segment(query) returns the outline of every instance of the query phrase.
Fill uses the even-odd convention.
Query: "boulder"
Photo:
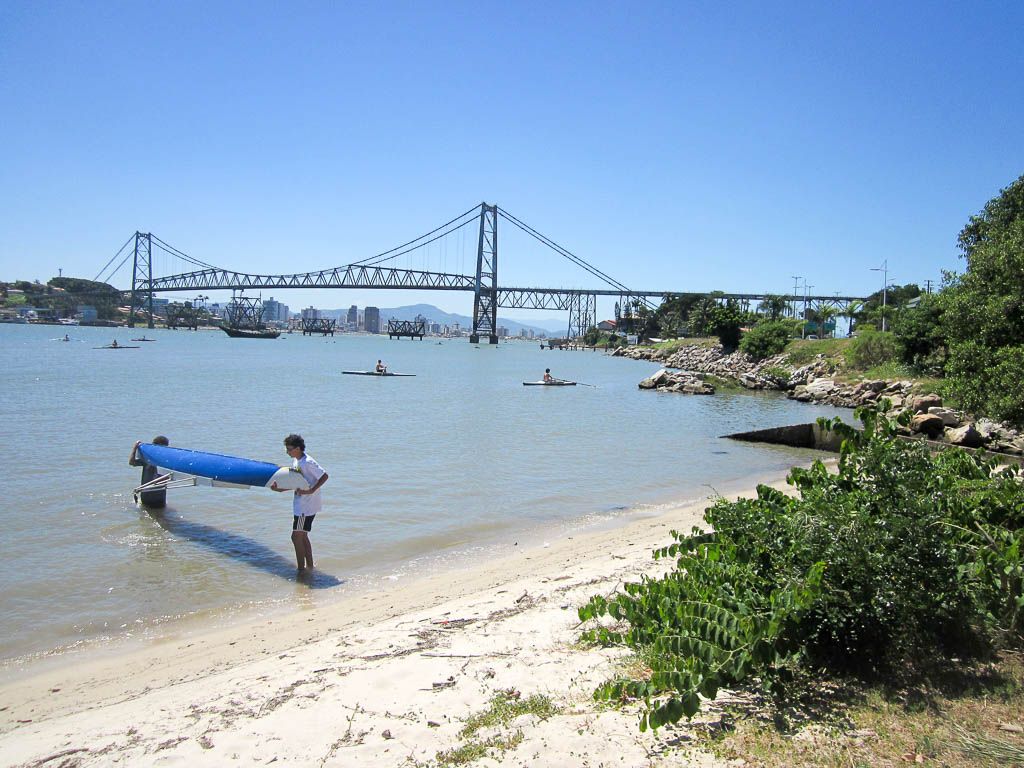
[[[966,447],[980,447],[985,443],[985,439],[972,422],[961,427],[946,429],[945,434],[946,439],[950,444]]]
[[[928,408],[927,412],[942,419],[945,427],[954,427],[960,425],[960,418],[956,411],[943,407],[933,407]]]
[[[939,395],[932,393],[933,394],[920,395],[912,397],[908,403],[909,407],[917,413],[927,413],[930,407],[942,407],[942,400]]]
[[[829,378],[819,378],[809,382],[806,386],[807,392],[815,399],[821,399],[831,394],[836,390],[837,386],[836,382]]]
[[[913,432],[925,434],[932,439],[942,434],[944,427],[942,419],[935,415],[924,413],[919,413],[911,419],[910,427]]]
[[[637,386],[642,389],[653,389],[663,385],[668,381],[669,377],[668,371],[663,368],[658,371],[650,377],[643,380]]]

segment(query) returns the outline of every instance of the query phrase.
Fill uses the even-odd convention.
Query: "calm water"
[[[642,392],[636,383],[658,367],[588,352],[541,351],[533,342],[474,347],[467,341],[395,341],[369,336],[311,337],[287,335],[275,341],[233,340],[219,332],[143,331],[158,341],[120,352],[92,349],[113,339],[124,345],[143,330],[0,325],[2,443],[10,468],[0,515],[0,612],[4,616],[0,660],[43,654],[119,636],[151,636],[182,620],[218,623],[245,612],[333,599],[337,596],[545,536],[554,528],[593,524],[657,510],[658,505],[728,489],[811,458],[813,453],[717,440],[722,434],[836,415],[836,410],[791,402],[776,395],[729,394],[701,397]],[[133,441],[165,433],[174,445],[289,464],[281,439],[291,431],[303,434],[310,454],[331,474],[312,536],[319,573],[311,583],[296,582],[290,536],[291,496],[258,489],[195,488],[172,490],[163,515],[136,510],[130,497],[140,472],[126,463]],[[378,358],[415,379],[340,376],[343,369],[370,369]],[[548,365],[555,374],[597,387],[523,388],[522,380],[538,380]],[[56,342],[68,330],[72,343]]]

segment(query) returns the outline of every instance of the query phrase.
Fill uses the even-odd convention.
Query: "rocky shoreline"
[[[791,399],[849,408],[874,404],[886,398],[890,401],[889,415],[896,415],[908,410],[913,414],[908,433],[961,446],[1015,455],[1024,455],[1024,434],[1009,425],[984,419],[974,419],[968,414],[943,406],[941,397],[933,393],[916,393],[911,381],[862,380],[852,383],[837,380],[835,364],[821,356],[800,368],[792,368],[785,353],[756,362],[740,350],[726,354],[720,346],[691,345],[670,352],[647,347],[616,348],[610,355],[661,363],[664,368],[638,384],[640,388],[691,394],[714,394],[714,387],[703,378],[709,376],[736,382],[745,388],[783,391]]]

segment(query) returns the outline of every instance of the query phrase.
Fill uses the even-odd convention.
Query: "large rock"
[[[934,438],[942,434],[944,427],[943,420],[939,417],[931,414],[923,413],[919,413],[911,419],[910,427],[913,432],[924,434],[931,438]]]
[[[942,406],[942,398],[938,395],[933,393],[931,394],[921,395],[911,398],[908,404],[911,409],[917,413],[927,413],[929,408]]]
[[[960,423],[960,417],[958,413],[952,409],[941,407],[933,407],[928,408],[927,413],[937,416],[943,420],[943,424],[947,427],[957,427]]]
[[[947,429],[945,435],[947,442],[956,445],[967,447],[980,447],[986,442],[985,439],[972,422],[962,426],[963,427]]]
[[[699,375],[688,371],[678,371],[670,372],[665,369],[661,369],[649,378],[645,379],[638,384],[639,388],[690,394],[714,394],[714,387],[701,379]]]
[[[639,388],[644,389],[653,389],[665,385],[669,378],[668,370],[662,368],[651,376],[641,381],[638,385]]]

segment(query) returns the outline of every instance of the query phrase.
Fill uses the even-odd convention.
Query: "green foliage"
[[[724,304],[716,304],[711,315],[711,326],[713,331],[726,351],[736,350],[739,345],[741,336],[741,328],[745,318],[736,301],[731,299]]]
[[[627,344],[625,336],[620,336],[614,333],[599,330],[593,325],[583,336],[583,341],[585,345],[603,347],[610,349],[620,346],[626,346]]]
[[[696,301],[691,304],[685,317],[689,335],[703,337],[715,335],[714,312],[718,305],[716,301],[710,296],[699,296]]]
[[[897,309],[904,306],[911,300],[920,296],[922,292],[917,284],[912,283],[904,285],[890,285],[884,293],[885,306]],[[877,316],[878,310],[883,306],[883,289],[879,290],[872,294],[860,305],[861,314],[869,316],[873,315]]]
[[[985,346],[981,341],[963,341],[951,344],[950,354],[947,363],[947,388],[964,409],[977,413],[982,413],[1018,425],[1024,424],[1024,389],[1019,385],[1024,379],[1024,346],[1019,345],[994,348]]]
[[[760,323],[742,336],[740,343],[740,349],[754,359],[759,360],[779,354],[784,351],[790,339],[791,333],[791,324],[787,322],[777,321]]]
[[[899,345],[901,358],[903,362],[923,372],[930,373],[940,373],[943,369],[946,353],[946,342],[942,322],[943,307],[939,298],[930,296],[922,299],[917,306],[904,308],[894,316],[891,327],[893,335]]]
[[[899,345],[892,333],[865,329],[852,339],[846,352],[846,358],[849,366],[858,370],[864,370],[900,359]]]
[[[612,597],[596,596],[578,611],[582,621],[611,619],[585,631],[585,640],[630,646],[648,660],[652,671],[646,680],[610,680],[594,693],[601,700],[642,699],[641,730],[693,716],[702,696],[713,697],[720,687],[755,678],[771,693],[783,693],[794,669],[825,666],[864,676],[889,676],[942,653],[968,658],[984,652],[993,641],[1020,642],[1024,601],[1024,486],[1018,469],[998,472],[994,460],[953,449],[933,456],[922,443],[898,440],[896,424],[873,410],[857,409],[864,428],[859,432],[837,420],[820,422],[844,438],[836,474],[817,461],[810,469],[793,469],[788,479],[797,496],[760,485],[756,498],[718,502],[705,512],[712,533],[673,534],[674,542],[654,555],[675,558],[675,569],[660,579],[646,578]]]
[[[790,299],[786,296],[774,294],[767,294],[762,302],[758,305],[758,310],[767,315],[770,322],[775,322],[782,318],[785,314],[788,308]]]
[[[1024,337],[1024,175],[987,203],[981,214],[972,217],[959,235],[959,244],[968,263],[966,272],[949,283],[942,292],[943,326],[949,346],[949,361],[947,366],[950,388],[966,407],[977,412],[1024,425],[1024,392],[1017,396],[1002,389],[1006,382],[1021,381],[1021,341]]]

